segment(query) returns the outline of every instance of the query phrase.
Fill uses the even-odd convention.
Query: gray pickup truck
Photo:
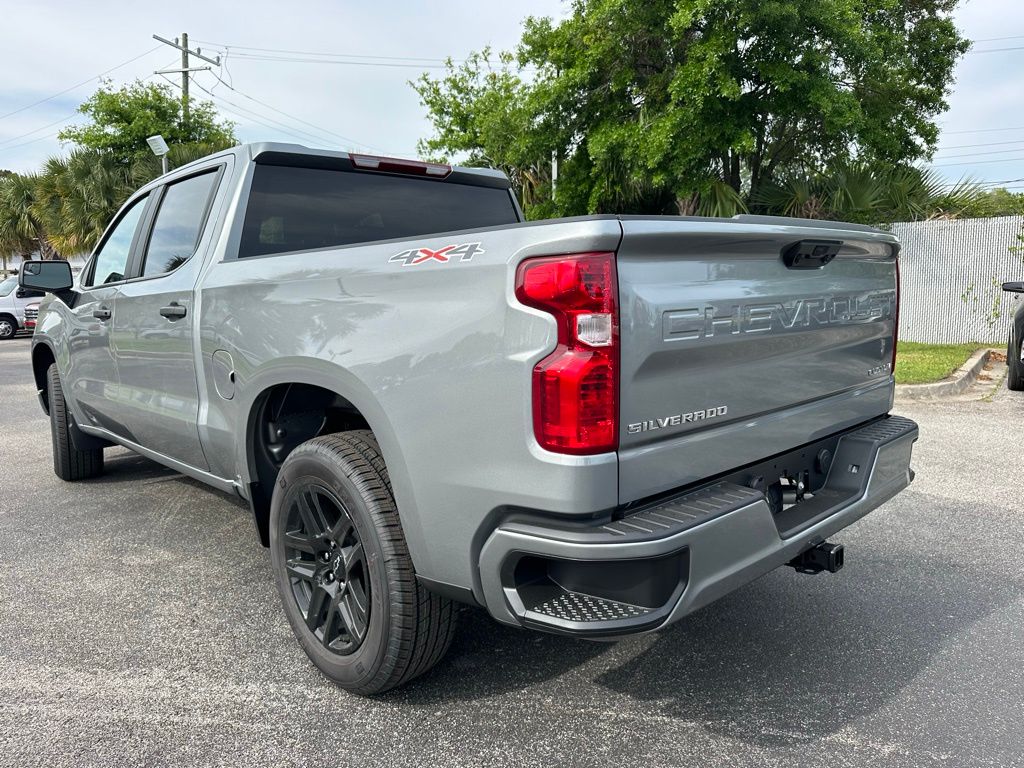
[[[62,262],[28,262],[21,285],[46,291],[30,353],[41,402],[51,421],[55,472],[66,481],[85,480],[103,471],[103,449],[115,443],[249,502],[291,625],[304,651],[323,673],[353,692],[375,693],[403,683],[433,667],[449,647],[460,602],[483,607],[500,623],[602,640],[660,629],[784,563],[809,574],[842,567],[843,549],[825,540],[908,486],[916,424],[891,415],[898,304],[897,241],[890,234],[862,226],[746,216],[727,220],[609,215],[526,223],[502,173],[312,149],[286,144],[253,144],[214,155],[161,177],[139,190],[118,213],[77,281]]]

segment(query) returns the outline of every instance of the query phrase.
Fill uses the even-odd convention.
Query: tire
[[[346,690],[363,695],[377,694],[403,684],[432,668],[445,655],[454,634],[456,614],[454,603],[427,590],[417,580],[391,490],[390,479],[375,438],[370,431],[358,430],[318,437],[301,444],[285,459],[274,487],[270,516],[270,547],[275,580],[288,620],[301,646],[315,666]]]
[[[0,315],[0,340],[4,340],[13,339],[17,333],[18,327],[16,320],[8,315]]]
[[[1011,331],[1007,353],[1007,364],[1008,368],[1007,381],[1007,388],[1014,391],[1024,391],[1024,364],[1021,360],[1021,348],[1024,341],[1024,335],[1019,332]]]
[[[77,481],[99,476],[103,470],[103,448],[83,450],[75,448],[71,432],[76,429],[68,410],[56,364],[51,364],[47,371],[49,410],[55,475],[66,481]]]

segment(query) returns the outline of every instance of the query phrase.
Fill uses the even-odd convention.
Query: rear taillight
[[[557,349],[536,365],[533,372],[533,411],[535,436],[540,445],[550,451],[569,454],[593,454],[616,450],[618,426],[619,333],[615,255],[611,253],[586,253],[564,256],[535,258],[524,261],[517,270],[516,297],[524,304],[544,311],[554,316],[558,331]]]
[[[892,344],[891,374],[895,375],[897,349],[899,330],[899,317],[901,286],[898,250],[894,256],[895,264],[896,292],[895,295],[895,308],[893,322],[894,322]]]

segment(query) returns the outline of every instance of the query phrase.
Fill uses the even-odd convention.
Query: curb
[[[935,399],[963,394],[975,382],[989,360],[992,353],[999,350],[984,348],[974,353],[963,365],[943,381],[927,384],[905,385],[896,385],[895,390],[895,397],[918,400]]]

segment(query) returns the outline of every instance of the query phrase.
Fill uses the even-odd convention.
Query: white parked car
[[[30,304],[37,304],[43,294],[37,291],[19,288],[17,276],[12,276],[0,281],[0,340],[12,339],[18,331],[26,329],[25,320],[25,307]]]

